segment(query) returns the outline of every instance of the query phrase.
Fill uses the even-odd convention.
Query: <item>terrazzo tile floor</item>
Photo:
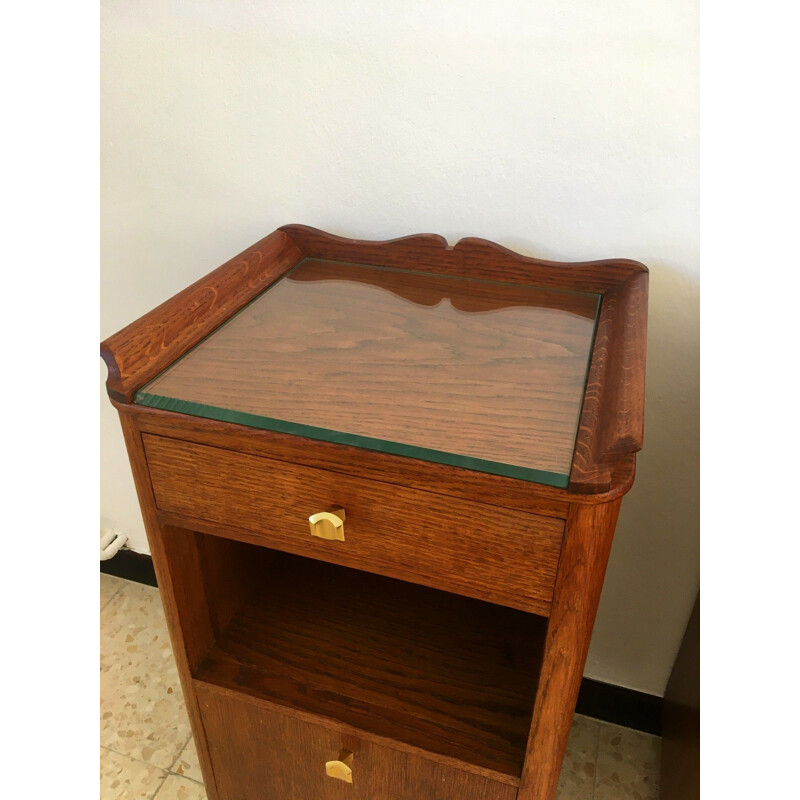
[[[100,734],[101,800],[207,800],[177,675],[158,590],[148,586],[101,574],[100,589],[101,687]],[[576,715],[561,775],[558,800],[658,800],[660,758],[660,738]]]

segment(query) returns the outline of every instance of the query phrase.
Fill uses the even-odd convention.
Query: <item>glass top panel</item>
[[[601,295],[313,259],[305,259],[136,394],[138,404],[407,456],[564,487],[568,481]]]

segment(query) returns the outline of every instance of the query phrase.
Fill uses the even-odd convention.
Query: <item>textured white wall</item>
[[[625,257],[641,260],[651,268],[646,440],[634,488],[623,504],[586,675],[648,692],[662,693],[699,581],[698,526],[698,24],[696,3],[685,0],[472,3],[272,1],[104,0],[102,7],[102,335],[107,336],[282,224],[299,221],[346,236],[381,239],[418,232],[439,232],[452,243],[464,235],[482,236],[529,255],[561,260]],[[135,550],[147,549],[118,422],[109,403],[102,403],[102,526],[128,532]]]

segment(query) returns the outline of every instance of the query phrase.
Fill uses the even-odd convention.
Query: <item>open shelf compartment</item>
[[[192,673],[196,681],[350,725],[367,733],[391,739],[519,780],[525,753],[547,621],[532,614],[372,574],[217,537],[174,528],[173,537],[191,537],[197,548],[199,583],[206,598],[210,630]]]

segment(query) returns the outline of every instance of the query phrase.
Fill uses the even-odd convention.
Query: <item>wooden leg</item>
[[[191,670],[214,643],[214,634],[208,604],[200,600],[205,594],[197,536],[188,531],[175,531],[175,535],[166,536],[159,523],[140,432],[133,418],[122,412],[120,417],[155,570],[185,701],[198,753],[208,800],[220,800],[212,772],[207,741],[196,697],[191,684]],[[181,575],[172,574],[177,565]],[[192,629],[181,631],[181,625]]]
[[[546,639],[544,658],[537,691],[518,800],[553,800],[556,794],[561,766],[568,739],[601,591],[620,501],[594,506],[573,504],[568,515]]]

